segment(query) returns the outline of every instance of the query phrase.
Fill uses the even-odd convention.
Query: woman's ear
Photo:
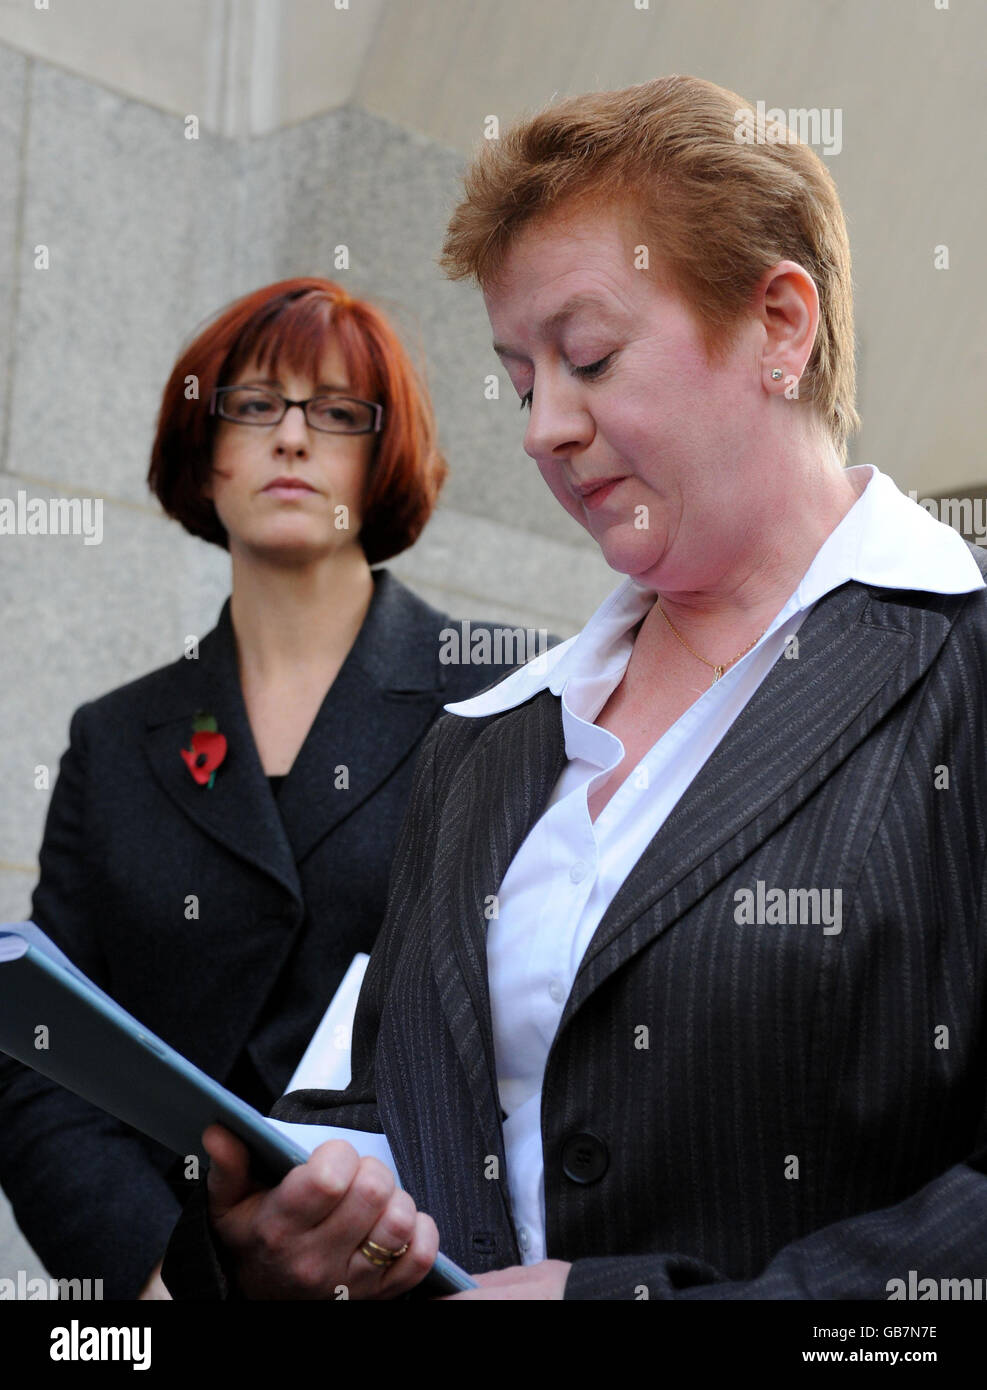
[[[800,378],[810,358],[819,322],[819,306],[818,293],[812,277],[795,261],[782,261],[768,270],[761,283],[758,308],[765,334],[763,354],[765,367],[781,373],[778,378],[792,376]]]

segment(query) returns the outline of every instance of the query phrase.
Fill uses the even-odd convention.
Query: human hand
[[[350,1144],[336,1139],[318,1146],[305,1164],[295,1168],[274,1189],[261,1188],[250,1176],[247,1148],[226,1129],[214,1124],[203,1133],[203,1143],[212,1161],[208,1176],[210,1221],[236,1272],[237,1286],[248,1299],[391,1299],[419,1284],[431,1268],[438,1249],[438,1233],[432,1218],[417,1211],[411,1196],[400,1188],[386,1165],[371,1157],[361,1158]],[[378,1266],[360,1249],[368,1240],[386,1252],[408,1247],[396,1260]]]
[[[446,1296],[440,1301],[470,1300],[562,1300],[571,1264],[556,1260],[546,1260],[527,1266],[517,1266],[471,1276],[479,1286],[477,1289]]]

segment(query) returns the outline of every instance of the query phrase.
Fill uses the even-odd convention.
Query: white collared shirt
[[[498,914],[487,927],[487,960],[499,1096],[503,1111],[507,1176],[524,1264],[545,1259],[544,1171],[540,1114],[542,1082],[547,1058],[581,959],[602,918],[631,869],[783,652],[817,600],[850,579],[885,588],[963,594],[986,586],[963,537],[903,495],[890,478],[868,465],[846,471],[870,477],[862,494],[820,548],[800,584],[754,647],[706,690],[654,744],[592,822],[586,797],[625,757],[621,739],[593,722],[623,677],[633,646],[633,630],[655,602],[655,592],[628,578],[607,597],[580,633],[524,666],[481,695],[443,707],[453,714],[477,718],[513,708],[547,686],[560,699],[567,762],[543,813],[515,855],[498,890]]]

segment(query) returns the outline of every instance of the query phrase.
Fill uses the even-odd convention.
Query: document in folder
[[[355,1012],[369,955],[357,952],[285,1089],[285,1093],[302,1089],[345,1090],[351,1078],[351,1038]]]
[[[181,1155],[203,1155],[200,1134],[211,1122],[224,1125],[247,1144],[260,1179],[276,1183],[325,1139],[343,1138],[364,1155],[373,1155],[388,1164],[400,1181],[385,1135],[333,1127],[287,1124],[266,1117],[221,1085],[147,1029],[81,972],[33,922],[0,924],[0,1049]],[[476,1287],[470,1277],[440,1253],[428,1278],[429,1291],[450,1292]]]

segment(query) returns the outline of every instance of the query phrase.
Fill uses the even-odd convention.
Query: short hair
[[[495,280],[514,238],[530,220],[570,203],[634,205],[662,263],[649,272],[664,270],[699,321],[708,359],[719,357],[733,342],[763,272],[785,258],[799,263],[813,278],[820,298],[820,319],[815,342],[799,387],[800,399],[811,401],[845,459],[847,440],[857,427],[850,251],[845,223],[834,182],[818,154],[792,136],[783,142],[744,142],[738,131],[743,122],[749,133],[755,117],[749,102],[726,89],[695,77],[674,75],[615,91],[592,93],[564,99],[516,122],[499,140],[485,141],[466,172],[463,197],[450,221],[439,264],[451,279],[473,278],[483,287]]]
[[[229,383],[253,357],[273,371],[281,363],[317,378],[320,360],[330,340],[339,344],[354,395],[384,405],[382,430],[375,435],[359,539],[370,564],[385,560],[412,546],[430,516],[448,469],[438,448],[434,416],[427,389],[392,327],[377,308],[328,280],[305,276],[262,287],[224,307],[184,348],[164,389],[147,481],[166,512],[193,534],[228,549],[228,538],[211,501],[202,494],[211,473],[217,418],[208,411],[213,388]],[[192,380],[197,384],[190,400],[189,387]]]

